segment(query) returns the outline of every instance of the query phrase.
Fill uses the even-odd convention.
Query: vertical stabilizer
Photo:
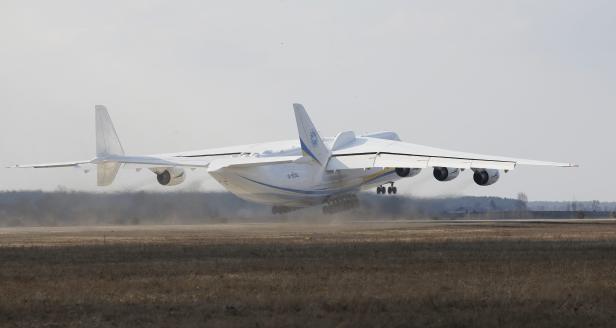
[[[304,155],[313,159],[323,166],[326,166],[330,156],[330,150],[326,147],[304,108],[301,104],[293,104],[300,141],[302,151]]]
[[[96,135],[96,151],[99,158],[111,155],[116,155],[120,156],[124,155],[124,151],[110,117],[105,106],[99,105],[95,105]]]
[[[121,166],[121,163],[115,162],[106,162],[97,164],[97,186],[106,186],[111,185],[115,178]]]
[[[97,164],[97,186],[108,186],[113,182],[122,163],[111,161],[104,161],[107,158],[111,156],[122,156],[125,154],[110,117],[105,106],[99,105],[95,105],[95,112],[96,136],[96,151],[97,159],[102,160],[104,162]]]

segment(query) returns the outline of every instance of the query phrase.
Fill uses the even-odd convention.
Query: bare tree
[[[525,204],[529,203],[528,202],[528,195],[523,192],[519,192],[517,196],[517,199]]]

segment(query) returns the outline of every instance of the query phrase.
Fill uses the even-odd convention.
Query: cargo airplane
[[[203,168],[227,190],[243,199],[272,206],[272,212],[277,214],[308,206],[324,204],[323,212],[334,213],[358,206],[356,194],[363,189],[376,188],[376,194],[397,194],[395,182],[400,179],[416,176],[424,169],[430,169],[435,179],[444,182],[456,179],[465,170],[471,171],[474,182],[481,186],[488,186],[498,182],[502,172],[506,173],[520,165],[564,167],[573,167],[573,164],[529,160],[452,151],[403,142],[395,132],[380,132],[358,135],[352,131],[342,131],[332,138],[322,138],[302,105],[293,104],[299,139],[183,152],[140,156],[126,155],[106,108],[100,105],[95,106],[96,140],[96,157],[90,160],[56,163],[12,166],[16,168],[51,168],[95,165],[97,172],[97,185],[104,186],[112,184],[121,166],[139,169],[146,168],[155,174],[158,182],[164,186],[172,186],[180,184],[186,180],[186,169]]]

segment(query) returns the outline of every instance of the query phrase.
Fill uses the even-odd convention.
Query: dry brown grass
[[[473,326],[534,327],[614,326],[616,319],[616,224],[551,224],[491,223],[475,224],[390,223],[386,224],[340,224],[302,225],[290,224],[83,228],[27,229],[0,229],[0,327],[42,327],[261,326],[358,326],[469,327]]]

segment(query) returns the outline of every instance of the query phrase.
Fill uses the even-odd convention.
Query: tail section
[[[331,154],[330,150],[325,146],[322,140],[304,108],[301,104],[293,104],[299,136],[301,147],[304,155],[313,159],[323,166],[326,166]]]
[[[101,158],[106,157],[111,155],[122,156],[125,154],[110,117],[105,106],[99,105],[95,105],[96,135],[96,149],[97,157]]]
[[[108,186],[113,182],[121,165],[121,163],[113,161],[104,161],[107,157],[118,156],[122,156],[125,154],[110,117],[105,106],[100,105],[96,105],[95,108],[96,134],[96,151],[97,159],[103,160],[103,162],[97,164],[97,184],[100,186]]]
[[[115,178],[122,164],[118,162],[105,162],[97,164],[97,186],[106,186],[111,185]]]

